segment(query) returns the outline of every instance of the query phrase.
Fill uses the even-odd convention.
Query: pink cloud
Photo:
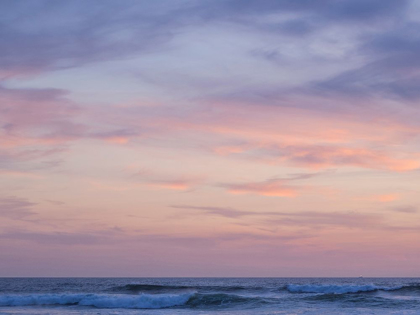
[[[399,199],[400,199],[400,195],[395,193],[391,193],[393,194],[389,194],[375,195],[370,198],[374,201],[375,201],[383,203],[387,203],[395,201]]]
[[[19,154],[16,150],[23,149],[28,150],[29,146],[33,151],[50,150],[55,147],[66,143],[71,140],[81,137],[87,130],[86,126],[75,121],[75,117],[81,112],[81,109],[66,98],[67,92],[63,90],[51,89],[8,89],[0,86],[0,109],[1,115],[0,122],[3,126],[3,131],[0,135],[1,142],[0,147],[8,150],[8,154],[14,155]]]
[[[298,188],[290,185],[284,180],[273,179],[265,181],[261,182],[256,182],[240,184],[226,184],[227,192],[234,194],[253,194],[265,196],[282,197],[286,197],[290,198],[298,196],[299,192]]]
[[[200,176],[193,176],[164,174],[151,171],[147,170],[143,170],[135,174],[133,178],[144,185],[152,188],[185,191],[193,189],[203,183],[204,178]]]
[[[118,136],[112,136],[108,138],[107,137],[106,141],[111,143],[118,144],[126,144],[128,143],[130,139],[128,137]]]
[[[278,148],[277,152],[279,160],[284,160],[298,166],[317,169],[338,166],[353,166],[372,169],[384,169],[394,171],[408,171],[420,168],[420,156],[416,159],[412,158],[403,158],[391,156],[388,152],[381,151],[365,148],[353,148],[338,146],[289,146]]]
[[[298,167],[313,169],[322,169],[334,167],[347,166],[357,167],[369,169],[387,170],[399,172],[414,170],[420,168],[420,154],[405,154],[374,149],[367,147],[354,147],[337,144],[322,145],[312,144],[294,144],[288,145],[280,143],[254,143],[248,142],[248,144],[228,146],[222,146],[214,148],[213,152],[220,155],[233,155],[240,157],[271,164],[283,164]]]
[[[318,112],[308,109],[242,104],[205,104],[194,108],[189,108],[180,114],[172,115],[174,109],[169,106],[143,106],[118,107],[118,111],[111,111],[116,115],[115,119],[108,114],[107,122],[113,120],[131,130],[141,130],[145,137],[169,136],[180,141],[186,141],[183,137],[187,134],[211,140],[208,150],[218,155],[253,158],[257,160],[300,167],[317,169],[330,167],[349,166],[371,169],[382,169],[400,172],[420,168],[420,156],[413,150],[396,150],[396,145],[409,146],[416,135],[420,134],[420,128],[383,115],[376,119],[366,120],[346,114]],[[128,141],[125,137],[122,142]]]
[[[152,182],[147,183],[146,185],[150,187],[154,187],[159,188],[174,190],[188,190],[194,188],[197,184],[197,182],[193,180],[189,179],[169,179],[167,180],[156,180]]]
[[[8,129],[34,127],[39,127],[43,124],[53,125],[72,116],[80,110],[79,108],[66,99],[66,90],[50,89],[8,89],[0,87],[0,108],[3,114],[1,118],[9,124]]]
[[[0,174],[6,176],[20,177],[35,178],[42,178],[42,176],[38,174],[33,173],[28,171],[10,170],[0,170]]]

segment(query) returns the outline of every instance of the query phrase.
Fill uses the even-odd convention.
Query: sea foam
[[[0,306],[21,306],[44,305],[72,305],[89,306],[101,308],[116,308],[139,309],[156,309],[184,305],[195,293],[184,293],[182,294],[152,294],[130,295],[91,294],[39,294],[17,295],[4,295],[0,296]]]
[[[292,293],[312,293],[335,294],[357,293],[362,292],[369,292],[381,290],[386,291],[390,291],[397,290],[402,288],[402,286],[394,287],[380,287],[373,285],[293,285],[291,284],[286,286],[287,290]]]

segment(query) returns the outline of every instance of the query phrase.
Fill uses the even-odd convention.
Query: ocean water
[[[420,314],[420,278],[0,278],[0,314],[36,314],[43,315],[74,314],[96,315],[141,314],[162,315],[183,314],[192,315],[217,314],[285,314],[289,315],[308,314]]]

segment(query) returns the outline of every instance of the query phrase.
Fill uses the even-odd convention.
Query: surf
[[[183,305],[187,303],[194,293],[186,293],[182,294],[161,294],[157,295],[151,294],[129,295],[91,294],[39,294],[17,295],[4,295],[0,296],[0,306],[52,306],[56,305],[67,306],[73,305],[94,307],[101,308],[116,308],[139,309],[156,309],[165,308]]]

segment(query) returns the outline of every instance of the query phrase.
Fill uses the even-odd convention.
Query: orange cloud
[[[376,195],[371,198],[373,200],[379,202],[385,203],[392,202],[396,200],[400,199],[400,195],[398,194],[385,194],[383,195]]]
[[[419,133],[420,129],[416,126],[412,126],[395,121],[392,117],[384,117],[365,121],[358,116],[354,117],[337,113],[331,114],[309,109],[256,105],[230,104],[213,104],[207,112],[212,114],[203,118],[201,114],[194,121],[201,123],[196,127],[225,135],[238,136],[253,141],[274,143],[279,142],[291,144],[302,143],[321,143],[340,144],[365,141],[386,143],[393,142],[398,142]],[[193,124],[185,124],[185,128],[194,128]]]
[[[382,117],[366,121],[362,118],[339,114],[327,114],[307,109],[299,109],[291,108],[234,104],[216,104],[208,106],[207,111],[193,112],[185,118],[173,118],[155,117],[153,126],[162,125],[167,130],[186,132],[197,132],[206,137],[211,136],[221,137],[224,142],[231,140],[231,144],[215,145],[211,150],[215,153],[222,156],[232,154],[238,156],[245,155],[262,161],[287,163],[295,166],[315,169],[342,166],[350,166],[371,169],[381,169],[399,172],[408,171],[420,168],[420,154],[412,150],[404,150],[410,146],[410,140],[420,133],[420,128],[393,120],[392,117]]]
[[[174,190],[182,190],[180,191],[192,189],[197,183],[196,181],[192,180],[186,180],[179,179],[181,180],[165,180],[167,181],[162,180],[149,183],[146,184],[147,186],[160,188]]]
[[[203,182],[203,178],[198,176],[185,176],[169,175],[154,172],[147,170],[143,170],[134,175],[136,181],[140,182],[144,185],[155,188],[175,190],[184,191],[192,189],[196,187]]]
[[[323,168],[344,165],[375,169],[385,169],[395,171],[407,171],[416,169],[420,167],[420,159],[411,159],[391,157],[385,152],[377,151],[364,148],[351,148],[331,146],[298,146],[294,147],[279,148],[278,152],[280,159],[285,160],[297,165],[312,168]]]
[[[234,146],[222,146],[212,150],[221,155],[248,153],[246,157],[272,164],[280,163],[284,163],[295,166],[313,169],[320,169],[332,167],[345,166],[362,167],[360,168],[389,170],[399,172],[414,170],[420,168],[420,156],[413,154],[411,158],[400,156],[394,156],[393,152],[382,151],[360,147],[347,147],[343,145],[336,145],[296,144],[289,145],[281,143],[264,143],[257,142]]]
[[[240,184],[232,184],[226,185],[228,192],[234,194],[253,194],[265,196],[284,197],[296,197],[298,194],[298,188],[289,185],[283,180],[267,180],[269,181]]]
[[[194,188],[196,184],[195,182],[186,180],[177,180],[157,181],[146,183],[138,184],[140,183],[128,184],[119,184],[117,185],[109,183],[92,180],[88,182],[96,189],[102,190],[117,191],[117,192],[121,191],[125,191],[136,190],[140,188],[145,186],[157,189],[167,189],[172,190],[185,191]]]
[[[106,141],[113,144],[126,144],[128,143],[130,139],[128,137],[116,136],[114,137],[110,137],[105,139],[105,141]]]
[[[223,155],[228,155],[238,153],[242,153],[246,151],[247,149],[247,147],[239,145],[233,146],[235,145],[230,145],[232,146],[220,146],[213,149],[216,154]]]

